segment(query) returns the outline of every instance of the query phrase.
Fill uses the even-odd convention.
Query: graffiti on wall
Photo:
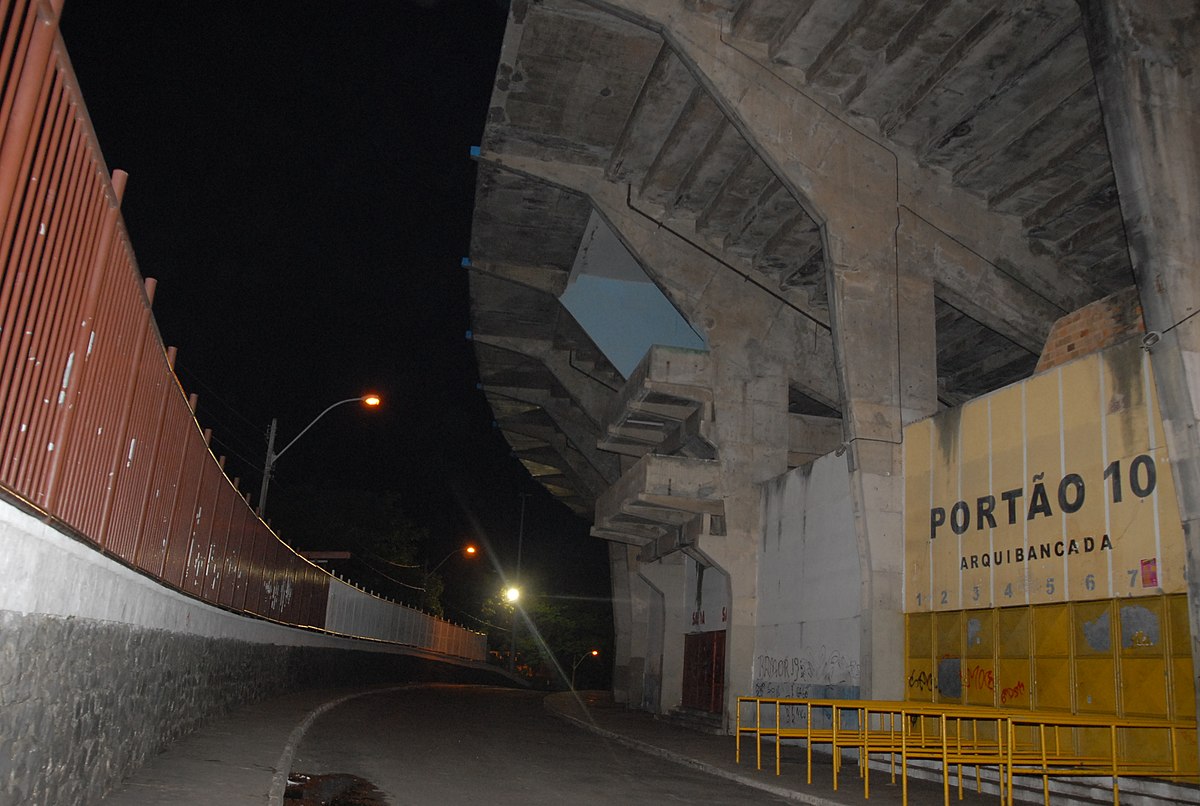
[[[760,653],[755,659],[753,672],[754,696],[767,697],[857,697],[860,683],[861,665],[857,658],[852,658],[840,651],[823,646],[815,648],[802,648],[797,655],[778,657]],[[837,693],[853,690],[853,694]]]
[[[963,664],[962,658],[947,656],[938,660],[935,672],[918,669],[910,669],[907,679],[909,696],[918,699],[927,699],[934,691],[943,699],[962,699],[967,692],[974,692],[970,699],[976,703],[988,698],[984,691],[994,696],[999,690],[999,700],[1002,705],[1026,697],[1028,691],[1026,681],[1018,679],[999,683],[993,666],[979,663]]]

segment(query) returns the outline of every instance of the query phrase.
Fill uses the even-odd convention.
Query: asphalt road
[[[702,804],[717,806],[787,802],[755,790],[605,740],[549,714],[542,708],[542,694],[508,689],[470,686],[423,685],[358,697],[338,705],[316,719],[297,748],[292,771],[310,774],[349,774],[364,778],[381,790],[392,806],[443,804],[586,806],[590,804]]]

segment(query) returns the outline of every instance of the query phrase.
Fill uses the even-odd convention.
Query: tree
[[[608,600],[579,599],[535,595],[518,612],[516,651],[518,671],[551,687],[567,687],[575,661],[597,649],[601,653],[595,661],[588,658],[578,667],[577,688],[607,688],[611,678],[613,631],[611,604]],[[498,595],[484,602],[483,619],[493,625],[488,631],[489,649],[503,656],[508,654],[511,642],[512,606]]]
[[[443,587],[441,577],[423,572],[422,553],[431,543],[429,532],[409,518],[402,509],[399,495],[395,493],[348,489],[298,488],[282,492],[273,503],[273,524],[279,536],[299,551],[349,551],[352,556],[350,561],[329,566],[342,576],[370,590],[438,615],[442,613],[440,598]]]

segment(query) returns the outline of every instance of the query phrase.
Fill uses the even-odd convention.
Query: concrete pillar
[[[636,549],[630,548],[629,555],[631,603],[633,615],[633,632],[631,637],[630,688],[630,706],[657,713],[661,707],[663,649],[664,601],[662,593],[640,574]]]
[[[675,552],[651,563],[641,564],[641,575],[650,586],[661,594],[662,610],[661,633],[661,686],[658,712],[665,713],[680,706],[682,699],[683,665],[683,638],[690,608],[686,587],[686,577],[684,557],[683,553]],[[653,648],[655,635],[648,635],[648,648]]]
[[[609,552],[612,605],[614,625],[614,657],[610,659],[612,666],[612,689],[615,702],[628,705],[640,701],[640,684],[638,688],[638,700],[632,700],[632,661],[633,607],[631,589],[630,549],[626,545],[613,542],[608,545]]]
[[[748,292],[744,277],[705,252],[695,234],[663,226],[620,187],[607,181],[600,169],[485,152],[482,157],[501,167],[586,194],[602,217],[690,323],[702,330],[707,337],[713,368],[713,433],[719,451],[721,493],[725,509],[725,534],[698,536],[697,550],[730,578],[730,609],[726,648],[726,710],[730,715],[737,696],[750,688],[757,609],[757,565],[762,526],[759,484],[787,471],[788,425],[788,378],[804,379],[821,398],[838,400],[837,381],[831,372],[833,343],[826,332],[816,334],[802,314],[772,294]],[[674,632],[669,615],[664,655],[663,708],[678,704],[680,689],[667,675],[682,667],[682,632]],[[669,613],[676,604],[674,591],[661,587]],[[658,571],[651,571],[646,578],[658,580]]]
[[[900,448],[902,435],[898,298],[898,277],[895,252],[881,216],[872,222],[851,223],[853,216],[830,217],[826,225],[830,298],[839,376],[843,389],[843,420],[850,453],[851,488],[861,568],[862,633],[860,637],[863,695],[872,698],[900,699],[902,695],[904,629],[902,608],[903,532],[901,453]]]
[[[910,349],[901,350],[899,307],[901,269],[895,248],[900,191],[896,155],[849,126],[742,53],[726,46],[710,15],[685,12],[675,3],[614,0],[605,4],[638,15],[657,28],[780,179],[823,226],[835,349],[845,432],[851,455],[851,479],[862,569],[862,678],[864,697],[900,698],[903,678],[902,549],[902,478],[899,448],[903,423],[901,377],[917,378],[911,390],[921,397],[914,410],[930,411],[934,368],[932,322],[907,321],[915,336]],[[905,293],[921,296],[930,290],[905,268]]]
[[[1196,423],[1200,403],[1200,291],[1200,115],[1200,9],[1194,0],[1079,0],[1096,78],[1132,263],[1140,294],[1186,543],[1188,594],[1196,704],[1200,707],[1200,541],[1200,431]]]

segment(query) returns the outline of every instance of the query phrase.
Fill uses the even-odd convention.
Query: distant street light
[[[510,586],[506,592],[507,599],[514,605],[512,622],[510,634],[510,645],[509,672],[513,673],[515,669],[515,657],[517,630],[518,624],[516,604],[520,596],[520,590],[515,586]],[[516,562],[516,570],[515,579],[519,585],[521,577],[521,565],[526,501],[528,497],[527,493],[522,492]]]
[[[590,657],[598,657],[600,653],[598,649],[593,649],[588,652],[583,654],[573,661],[570,685],[572,692],[575,688],[575,677],[578,666],[586,659]]]
[[[505,598],[512,606],[512,616],[510,634],[510,653],[508,667],[509,673],[515,673],[516,634],[518,623],[518,603],[521,596],[521,592],[519,588],[515,586],[508,586],[503,593]]]
[[[264,466],[263,479],[259,499],[257,513],[260,518],[264,518],[269,482],[273,473],[273,469],[277,460],[326,414],[333,409],[349,403],[360,402],[369,407],[378,407],[381,403],[381,398],[375,394],[368,394],[363,396],[344,399],[332,404],[319,414],[286,445],[278,452],[273,451],[277,427],[277,420],[273,418],[269,429],[268,444]]]

